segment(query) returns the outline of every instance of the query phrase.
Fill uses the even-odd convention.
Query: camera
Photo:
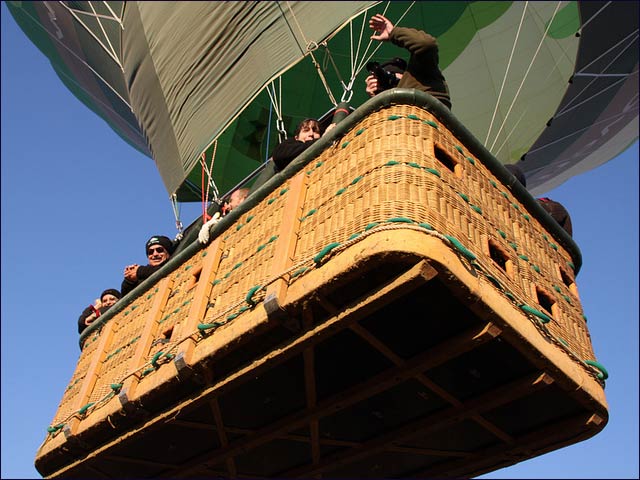
[[[390,72],[384,69],[378,62],[373,61],[368,63],[367,63],[366,67],[369,72],[377,78],[378,84],[377,92],[381,92],[388,89],[396,87],[399,83],[399,79],[397,78],[395,73]]]

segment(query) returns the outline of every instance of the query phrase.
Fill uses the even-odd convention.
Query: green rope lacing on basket
[[[83,415],[87,412],[87,410],[95,404],[95,402],[90,402],[83,406],[78,410],[78,414]]]
[[[522,310],[532,314],[539,318],[540,319],[542,323],[548,323],[552,320],[549,316],[542,312],[534,308],[524,304],[523,304],[519,306]]]
[[[459,192],[456,193],[467,203],[469,203],[469,198],[466,194]]]
[[[254,306],[256,303],[254,299],[252,298],[254,294],[262,288],[262,286],[260,285],[256,285],[249,290],[245,298],[245,300],[249,305]]]
[[[317,212],[317,209],[312,209],[305,215],[302,218],[298,219],[302,222],[303,221]]]
[[[161,357],[163,356],[168,359],[170,360],[174,358],[174,355],[170,353],[165,353],[162,351],[158,351],[153,357],[151,361],[151,364],[154,368],[155,369],[159,368],[158,362]]]
[[[593,360],[587,360],[589,359],[583,361],[586,364],[594,367],[600,371],[601,372],[597,375],[599,379],[604,380],[608,379],[609,375],[608,372],[604,366],[598,362]]]
[[[317,264],[319,264],[324,256],[326,255],[332,250],[337,247],[341,245],[339,242],[333,242],[323,248],[317,255],[313,257],[313,261]]]
[[[475,260],[477,257],[470,251],[463,246],[455,237],[448,235],[444,235],[460,253],[462,253],[467,259],[471,260]]]
[[[294,278],[304,273],[310,269],[307,267],[303,267],[291,274],[291,278]]]
[[[202,323],[198,324],[198,330],[202,333],[206,332],[207,330],[216,329],[219,327],[224,325],[224,323],[218,322],[211,322],[213,323],[208,323],[206,324]]]
[[[406,217],[394,217],[396,218],[391,218],[385,221],[387,223],[415,223],[415,221]]]
[[[51,434],[56,432],[64,428],[65,423],[60,423],[60,424],[53,426],[51,426],[47,428],[47,432]]]

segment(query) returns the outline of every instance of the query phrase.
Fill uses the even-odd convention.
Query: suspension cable
[[[378,43],[372,52],[368,56],[368,52],[373,42],[370,37],[365,50],[360,58],[360,52],[362,45],[369,8],[368,8],[359,15],[362,19],[355,55],[353,51],[354,40],[353,31],[353,19],[349,21],[350,44],[350,62],[351,74],[348,83],[344,82],[341,77],[334,62],[334,67],[341,82],[343,89],[342,102],[349,102],[353,94],[353,86],[357,76],[365,66],[369,60],[373,57],[382,45],[382,41]],[[400,24],[404,18],[415,4],[415,1],[408,6],[398,20],[394,25]],[[387,2],[382,14],[385,15],[391,3]]]
[[[560,2],[557,2],[554,12],[541,38],[537,48],[534,54],[519,86],[508,110],[504,118],[501,126],[488,150],[492,151],[497,141],[499,136],[506,124],[508,118],[514,106],[531,69],[543,44],[547,34],[554,20],[560,6]]]
[[[34,25],[43,30],[45,34],[49,36],[53,40],[63,48],[79,62],[91,71],[96,77],[102,81],[104,85],[108,88],[131,110],[131,104],[92,67],[86,61],[81,58],[71,49],[58,38],[42,26],[28,11],[23,9],[22,13],[34,23]],[[113,107],[96,96],[87,91],[84,92],[89,95],[92,100],[103,107],[107,111],[117,114]],[[70,76],[65,76],[66,80],[81,88],[81,86],[75,79]],[[130,122],[126,119],[123,119],[133,131],[137,132],[139,127]],[[45,6],[49,7],[45,1]]]
[[[591,23],[591,21],[595,19],[600,13],[612,3],[613,2],[609,1],[599,9],[588,21],[583,24],[579,30],[580,35],[582,31],[582,30]]]
[[[515,51],[521,31],[528,5],[528,0],[524,5],[520,21],[515,37],[510,54],[505,72],[497,99],[495,105],[493,113],[484,143],[486,145],[489,139],[489,138],[502,96],[506,82],[507,78],[509,74],[511,64]]]
[[[590,99],[585,100],[574,106],[573,104],[598,78],[602,76],[602,72],[606,71],[629,47],[637,44],[638,34],[638,30],[636,30],[630,34],[615,45],[610,48],[581,69],[580,71],[574,74],[574,77],[586,76],[584,70],[616,48],[623,42],[629,40],[629,42],[608,64],[601,69],[601,75],[595,74],[593,79],[575,96],[572,98],[554,118],[558,117],[582,104]],[[625,78],[631,74],[625,74],[623,75],[619,75]],[[599,91],[596,95],[600,93]]]
[[[373,40],[369,39],[369,42],[362,59],[355,72],[354,77],[358,75],[361,71],[382,46],[383,42],[379,42],[371,54],[367,56],[367,52]],[[394,22],[394,26],[400,25],[405,17],[409,12],[416,2],[414,0],[407,8],[404,12],[396,22]],[[388,1],[387,4],[382,14],[385,15],[390,4]]]
[[[176,228],[178,232],[175,240],[181,240],[183,235],[183,225],[180,218],[180,207],[177,200],[177,194],[173,193],[170,197],[170,201],[172,206],[172,208],[174,215]]]
[[[528,151],[527,154],[531,154],[553,145],[564,140],[576,135],[580,134],[588,130],[593,127],[603,124],[618,121],[619,118],[627,114],[629,112],[621,112],[623,113],[618,113],[606,118],[599,120],[584,127],[555,140],[539,147],[535,149]],[[638,108],[636,104],[636,110]]]
[[[85,23],[76,12],[76,10],[68,6],[63,1],[58,2],[75,18],[78,23],[84,27],[85,31],[90,34],[102,48],[120,68],[123,72],[123,66],[114,49],[101,23],[100,18],[103,18],[111,20],[121,24],[118,18],[113,18],[102,15],[98,15],[90,1],[88,3],[95,15],[91,15],[87,12],[81,12],[84,14],[94,18],[100,27],[105,37],[108,44],[108,48],[103,42]],[[46,7],[51,13],[52,11],[49,6],[45,4]]]
[[[213,150],[210,165],[207,165],[206,160],[206,149],[202,154],[200,158],[201,170],[201,192],[203,216],[203,221],[208,220],[207,215],[208,217],[207,210],[209,205],[210,189],[213,189],[213,199],[217,201],[219,198],[219,192],[213,178],[213,169],[217,148],[217,138],[213,143]],[[205,177],[206,179],[206,189],[205,186]]]
[[[277,78],[279,86],[277,94],[274,83],[275,79],[269,84],[268,84],[266,89],[270,99],[272,107],[276,114],[276,126],[278,133],[279,141],[281,142],[285,139],[287,139],[287,133],[284,124],[282,113],[282,83],[281,76]]]
[[[297,29],[305,44],[304,50],[298,43],[299,47],[304,54],[308,53],[317,72],[320,78],[331,103],[336,106],[338,102],[335,99],[321,68],[313,53],[318,47],[317,43],[308,41],[289,2],[287,2],[287,7],[297,27]],[[293,38],[297,41],[295,34]]]

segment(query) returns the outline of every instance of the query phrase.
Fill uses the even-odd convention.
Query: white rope
[[[113,88],[100,74],[82,59],[78,56],[58,38],[54,36],[26,11],[23,8],[22,13],[23,13],[48,35],[64,48],[81,63],[87,67],[96,77],[102,81],[107,88],[108,88],[131,110],[131,106],[128,101],[123,98],[118,91]],[[105,103],[101,99],[91,95],[89,91],[85,91],[94,101],[102,106],[102,107],[118,116],[120,115],[112,109],[110,105]],[[82,86],[72,77],[65,75],[68,80],[82,90]],[[134,131],[138,131],[139,127],[127,122],[127,123]],[[45,1],[45,6],[49,8],[46,3]]]
[[[366,65],[382,46],[383,42],[378,42],[375,48],[371,54],[367,56],[367,53],[374,40],[370,39],[363,55],[363,59],[358,66],[355,72],[354,77],[358,75]],[[414,0],[407,8],[397,21],[394,24],[394,26],[399,25],[410,10],[414,6],[415,2]],[[382,14],[384,16],[386,16],[386,13],[389,6],[390,2],[388,2]]]
[[[511,136],[515,131],[518,126],[525,116],[527,115],[529,108],[527,107],[521,114],[519,118],[515,123],[507,136],[502,143],[498,149],[493,155],[497,158],[498,158],[500,153],[502,149],[507,143]],[[540,135],[538,133],[538,135],[536,137]]]
[[[515,104],[525,82],[532,67],[543,44],[547,34],[554,20],[560,6],[560,2],[558,2],[551,18],[549,21],[531,61],[529,66],[526,71],[504,119],[500,128],[488,150],[492,151],[502,130],[506,124],[508,118]]]
[[[290,2],[287,1],[287,7],[298,29],[299,33],[303,39],[306,47],[303,49],[298,45],[304,53],[308,53],[323,85],[331,103],[336,107],[337,102],[323,73],[322,70],[313,53],[317,46],[316,42],[309,42],[304,33],[291,6]],[[294,39],[297,39],[294,34]]]
[[[527,102],[526,107],[522,111],[519,118],[513,125],[509,133],[503,141],[499,148],[494,152],[494,156],[498,157],[503,148],[506,146],[511,136],[515,133],[517,128],[523,119],[528,113],[532,106],[532,102]],[[549,71],[545,79],[543,81],[543,85],[558,69],[559,71],[559,65],[555,64],[553,68]],[[535,133],[537,137],[543,131],[544,127],[540,127]]]
[[[206,163],[206,158],[205,153],[206,151],[202,153],[201,158],[201,163],[204,169],[207,176],[207,185],[205,197],[205,201],[209,201],[210,186],[213,188],[214,201],[219,199],[219,192],[215,183],[213,179],[213,167],[217,150],[217,138],[213,143],[214,148],[212,154],[210,167]]]
[[[287,133],[284,124],[282,113],[282,82],[281,77],[277,77],[279,88],[276,94],[275,84],[276,78],[268,84],[266,89],[270,99],[271,104],[276,114],[276,128],[278,132],[279,140],[281,142],[285,139],[287,139]]]
[[[629,47],[633,45],[637,45],[638,34],[639,30],[637,29],[619,41],[597,57],[588,64],[583,67],[578,73],[582,73],[593,64],[608,54],[626,41],[631,39],[629,43],[623,48],[622,52],[626,51]]]
[[[85,23],[83,19],[77,14],[75,10],[69,7],[61,1],[59,1],[60,4],[69,11],[72,16],[77,20],[79,24],[83,26],[86,31],[91,35],[102,48],[114,61],[118,65],[123,72],[124,70],[120,60],[117,56],[117,54],[113,48],[96,12],[90,2],[88,2],[91,8],[94,13],[94,17],[99,25],[107,41],[109,48],[105,46],[102,40],[96,36],[93,32]],[[111,18],[100,14],[100,18],[108,19],[120,23],[117,18]],[[82,15],[92,16],[87,12],[82,11]]]
[[[117,60],[118,64],[121,68],[121,70],[124,70],[122,66],[121,62],[116,51],[111,42],[110,39],[105,30],[101,20],[102,16],[98,16],[98,15],[93,6],[93,2],[88,2],[89,5],[96,18],[97,23],[98,23],[103,34],[109,46],[109,51],[113,53],[113,55]],[[111,21],[115,21],[118,23],[116,19],[109,18]]]
[[[174,240],[181,240],[183,236],[183,225],[180,219],[180,208],[178,204],[177,197],[175,193],[170,196],[170,200],[172,207],[176,223],[176,228],[178,232]]]
[[[625,81],[629,76],[638,74],[637,70],[622,78],[621,78],[610,85],[604,88],[597,91],[597,93],[575,105],[570,108],[563,109],[560,113],[554,116],[554,118],[558,118],[563,115],[579,107],[585,103],[588,102],[612,88]],[[594,79],[590,84],[593,83]]]
[[[521,32],[525,16],[529,2],[527,0],[524,5],[519,25],[517,30],[508,61],[506,70],[505,71],[497,100],[496,101],[493,113],[491,120],[484,143],[487,144],[493,125],[503,93],[507,78],[509,74],[510,68],[515,50],[518,43],[519,36]]]
[[[603,6],[586,22],[582,25],[579,31],[581,35],[582,30],[591,23],[591,21],[595,19],[600,13],[612,3],[613,2],[609,1]]]
[[[266,89],[275,112],[278,119],[282,119],[281,108],[281,98],[278,97],[278,93],[276,93],[274,84],[275,80],[267,85]],[[277,80],[282,80],[279,76]]]
[[[602,124],[614,122],[620,120],[618,119],[629,113],[627,112],[621,112],[600,120],[596,122],[592,123],[585,127],[577,130],[558,139],[552,142],[548,143],[526,153],[529,154],[534,153],[571,137],[580,134],[585,131],[591,128]],[[637,113],[637,109],[638,110],[637,97],[636,98],[636,104],[635,109]]]
[[[582,72],[587,68],[607,54],[613,49],[618,47],[624,41],[629,40],[626,46],[605,66],[601,70],[600,75],[605,71],[631,46],[637,45],[638,35],[638,29],[636,31],[630,34],[615,45],[599,56],[583,68],[581,71],[574,74],[574,77],[587,76]],[[575,96],[571,99],[555,117],[555,118],[559,117],[565,113],[572,110],[578,106],[589,100],[589,98],[574,106],[573,103],[599,78],[596,76]],[[595,98],[600,92],[594,96]],[[625,76],[623,80],[627,77]]]
[[[117,15],[110,6],[108,1],[102,1],[103,5],[109,10],[114,18],[115,20],[116,18],[121,28],[121,30],[124,30],[124,27],[122,19],[122,15],[124,12],[124,1],[122,4],[122,10],[120,16]]]

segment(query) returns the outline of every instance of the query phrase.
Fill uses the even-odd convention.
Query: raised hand
[[[369,24],[370,28],[376,32],[375,34],[370,37],[373,40],[385,41],[389,40],[391,31],[393,30],[394,26],[392,22],[381,14],[376,14],[370,19]]]

